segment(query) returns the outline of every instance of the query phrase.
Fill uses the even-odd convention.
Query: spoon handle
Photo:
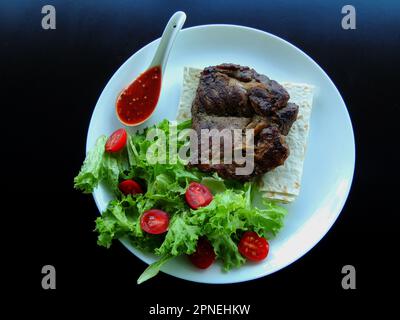
[[[171,17],[166,26],[164,30],[158,47],[154,57],[149,67],[161,66],[162,75],[163,77],[165,67],[167,62],[170,51],[177,35],[181,29],[186,19],[186,15],[183,11],[178,11]]]

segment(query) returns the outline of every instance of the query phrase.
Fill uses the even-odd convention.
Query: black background
[[[63,306],[60,312],[75,311],[78,305],[93,311],[129,311],[132,318],[142,319],[152,304],[189,305],[196,303],[252,303],[252,316],[258,319],[274,310],[285,314],[290,309],[312,315],[315,305],[325,305],[331,312],[344,310],[345,306],[356,310],[378,308],[384,313],[391,302],[389,290],[395,288],[398,247],[397,188],[399,177],[396,155],[399,108],[400,6],[397,1],[350,1],[357,11],[357,30],[341,29],[341,8],[348,3],[343,1],[121,1],[47,1],[18,1],[0,4],[1,76],[3,137],[2,158],[6,160],[2,173],[7,191],[3,196],[3,245],[10,257],[1,263],[10,269],[3,273],[3,279],[10,281],[10,290],[17,298],[26,297],[35,302],[35,309],[43,311],[52,306]],[[270,32],[291,42],[312,57],[329,75],[340,91],[347,105],[353,124],[356,141],[356,168],[352,189],[344,209],[334,226],[318,245],[298,261],[276,273],[258,280],[232,285],[207,285],[192,283],[161,274],[157,278],[137,287],[136,279],[146,266],[117,242],[108,250],[97,246],[93,222],[98,213],[93,198],[73,190],[73,179],[83,161],[86,135],[91,113],[102,90],[113,73],[130,55],[160,35],[170,15],[177,10],[184,10],[188,16],[185,27],[203,24],[222,23],[245,25]],[[41,267],[46,264],[55,265],[57,272],[57,289],[45,291],[41,287]],[[357,290],[343,290],[341,286],[341,267],[347,264],[355,265],[357,272]],[[46,4],[55,5],[57,12],[57,30],[41,29],[41,7]]]

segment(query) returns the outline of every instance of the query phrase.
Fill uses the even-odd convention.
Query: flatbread
[[[263,197],[269,199],[287,203],[294,201],[300,192],[302,175],[307,143],[314,88],[314,86],[307,84],[284,82],[280,84],[287,90],[290,95],[290,102],[296,103],[299,107],[298,117],[286,138],[290,153],[284,164],[265,174],[259,179],[259,189]],[[177,117],[177,121],[183,121],[191,118],[191,106],[196,93],[200,77],[201,69],[185,67],[183,74],[183,84]]]
[[[306,150],[312,104],[314,87],[307,84],[300,84],[285,82],[281,82],[282,86],[287,90],[290,96],[290,102],[296,103],[299,107],[299,111],[297,119],[294,123],[287,136],[286,141],[289,147],[290,153],[284,164],[264,174],[261,179],[260,186],[260,190],[264,192],[263,196],[267,198],[280,200],[286,202],[291,202],[300,194],[301,181]]]
[[[192,118],[191,113],[191,109],[192,103],[195,97],[200,78],[200,74],[202,69],[193,68],[189,67],[184,67],[183,76],[183,83],[181,95],[179,104],[178,108],[177,121],[179,122],[190,119]]]

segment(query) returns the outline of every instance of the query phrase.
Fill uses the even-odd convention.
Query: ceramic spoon
[[[116,102],[116,111],[118,119],[126,126],[136,126],[146,121],[152,115],[156,108],[161,90],[162,80],[170,52],[176,38],[186,19],[186,13],[179,11],[174,14],[168,22],[164,30],[159,44],[155,54],[148,68],[126,88],[119,95]]]

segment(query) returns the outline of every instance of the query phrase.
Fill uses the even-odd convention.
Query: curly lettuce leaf
[[[155,250],[155,253],[159,255],[165,255],[169,254],[173,256],[184,254],[189,254],[193,253],[196,249],[197,241],[201,233],[201,226],[192,225],[187,221],[185,213],[180,214],[175,214],[170,222],[170,225],[164,241],[160,247]]]
[[[107,136],[100,136],[96,142],[95,146],[87,155],[79,173],[74,179],[74,187],[84,193],[89,193],[93,192],[100,182],[104,182],[111,190],[118,193],[119,191],[117,186],[121,175],[125,172],[129,170],[130,166],[127,155],[126,150],[116,153],[105,153],[105,144],[107,140]]]
[[[91,193],[96,188],[100,181],[102,177],[102,161],[104,152],[105,144],[107,140],[107,137],[103,135],[98,138],[94,147],[87,155],[79,173],[74,179],[74,187],[84,193]]]
[[[120,178],[130,168],[128,160],[127,161],[126,151],[115,153],[104,153],[102,161],[101,170],[101,178],[103,182],[105,182],[108,187],[115,192],[119,192],[118,186]]]
[[[238,250],[237,244],[232,238],[232,237],[225,233],[219,233],[215,232],[207,235],[207,237],[211,243],[218,258],[222,260],[223,264],[223,270],[228,271],[233,268],[237,268],[244,264],[246,260],[240,253]]]
[[[120,238],[126,235],[132,235],[141,236],[143,233],[138,223],[139,212],[136,206],[134,205],[135,201],[131,196],[129,196],[121,201],[117,200],[112,200],[109,204],[107,210],[103,212],[102,216],[96,219],[96,227],[95,229],[98,233],[98,245],[109,248],[113,239]]]

